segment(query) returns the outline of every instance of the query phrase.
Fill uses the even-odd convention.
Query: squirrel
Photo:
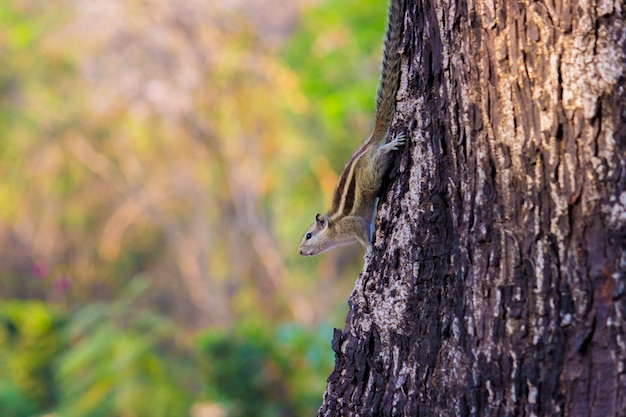
[[[332,205],[327,214],[317,213],[314,221],[309,227],[299,243],[298,253],[304,256],[313,256],[336,246],[352,243],[357,241],[365,247],[367,256],[372,250],[370,226],[373,220],[378,195],[383,178],[392,161],[392,152],[405,145],[405,135],[401,133],[395,134],[389,143],[381,144],[388,134],[396,104],[396,98],[400,77],[400,49],[404,18],[403,0],[391,0],[388,15],[381,68],[381,79],[377,95],[375,124],[372,132],[367,140],[355,150],[343,170],[334,193]]]

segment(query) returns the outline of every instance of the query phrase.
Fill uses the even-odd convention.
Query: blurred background
[[[371,128],[387,2],[364,0],[103,0],[4,0],[0,2],[0,416],[190,416],[195,417],[315,415],[334,359],[330,344],[333,327],[343,328],[348,298],[363,260],[361,247],[348,247],[309,259],[297,256],[297,244],[315,214],[328,209],[337,177],[353,149],[366,138]]]

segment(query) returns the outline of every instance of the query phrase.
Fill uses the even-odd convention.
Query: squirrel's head
[[[329,239],[328,234],[329,219],[327,215],[319,213],[317,213],[315,217],[315,221],[311,224],[302,238],[298,250],[299,254],[305,256],[312,256],[329,249],[333,246],[332,241]]]

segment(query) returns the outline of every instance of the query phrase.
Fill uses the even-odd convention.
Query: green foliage
[[[308,10],[303,14],[299,30],[294,35],[285,51],[285,60],[301,76],[303,92],[312,101],[314,108],[310,112],[309,126],[318,141],[323,140],[328,154],[333,154],[332,149],[328,152],[329,146],[339,146],[338,159],[331,162],[339,170],[345,160],[345,152],[349,152],[364,139],[373,124],[376,84],[378,80],[382,40],[387,4],[380,0],[350,1],[328,0],[317,7]]]
[[[209,400],[223,404],[231,417],[313,415],[321,400],[324,379],[330,370],[331,362],[327,343],[320,343],[321,338],[317,338],[308,331],[296,325],[286,325],[276,330],[267,323],[258,322],[242,324],[228,331],[216,330],[208,331],[199,336],[197,344],[202,373],[205,378],[205,394]]]
[[[297,324],[282,324],[275,330],[273,339],[280,357],[288,361],[288,367],[287,378],[292,395],[297,401],[299,413],[295,415],[314,415],[320,405],[327,378],[334,364],[334,357],[330,345],[333,333],[333,328],[323,323],[316,329],[309,329]]]
[[[56,395],[53,382],[53,364],[64,344],[60,331],[63,324],[61,316],[52,309],[41,302],[26,302],[10,301],[0,304],[0,375],[4,380],[0,386],[1,390],[0,399],[6,407],[16,407],[15,410],[25,410],[33,404],[42,410],[55,405]]]
[[[118,300],[111,304],[99,303],[87,306],[78,311],[69,327],[69,335],[73,347],[60,359],[57,378],[61,394],[60,415],[68,417],[140,416],[185,416],[191,406],[190,383],[188,376],[189,369],[184,361],[174,355],[168,355],[161,344],[171,340],[171,335],[176,333],[176,327],[163,318],[144,310],[137,310],[132,301],[146,289],[145,281],[136,278]]]
[[[136,278],[114,302],[90,304],[74,311],[68,319],[41,303],[13,301],[0,304],[0,415],[4,417],[26,417],[47,411],[61,417],[99,417],[130,416],[163,417],[188,415],[194,401],[205,399],[224,406],[230,417],[314,415],[320,403],[325,380],[332,367],[332,353],[328,346],[332,331],[324,325],[314,332],[297,324],[274,325],[269,322],[252,321],[241,323],[228,330],[210,330],[197,335],[195,353],[193,357],[176,343],[175,337],[181,335],[181,330],[162,317],[138,307],[137,303],[147,287],[144,280]]]
[[[36,407],[20,390],[6,380],[0,379],[0,409],[3,417],[31,417],[36,411]]]

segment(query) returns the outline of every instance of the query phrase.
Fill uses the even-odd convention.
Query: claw
[[[398,132],[400,133],[396,133],[390,142],[386,144],[391,150],[397,150],[401,147],[406,144],[406,137],[404,133],[402,132]]]

